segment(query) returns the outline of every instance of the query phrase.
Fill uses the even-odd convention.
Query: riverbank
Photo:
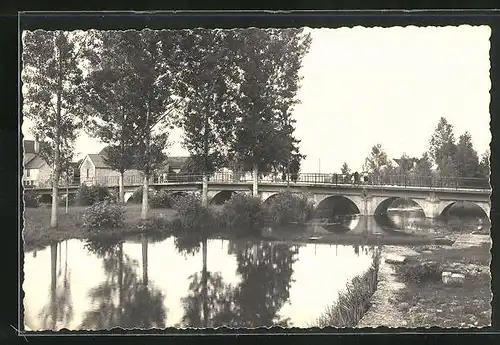
[[[414,328],[423,327],[480,327],[489,326],[491,322],[491,277],[489,268],[490,258],[490,244],[478,242],[453,246],[384,247],[377,290],[374,294],[372,300],[372,306],[358,324],[358,327],[379,327],[377,326]],[[441,279],[441,271],[451,271],[465,274],[465,280],[463,285],[453,286],[444,285]],[[406,257],[405,264],[389,264],[384,260],[390,255],[401,255]],[[417,268],[416,272],[423,278],[415,280],[408,278],[409,274],[402,274],[409,271],[411,267]],[[423,267],[436,267],[435,271],[428,269]]]
[[[255,236],[256,240],[301,244],[314,243],[318,244],[377,245],[451,245],[460,234],[456,233],[441,233],[418,234],[399,231],[379,234],[369,233],[360,234],[348,233],[336,233],[330,232],[320,226],[291,225],[286,227],[278,228],[265,227],[260,236]],[[43,206],[38,208],[26,208],[24,215],[25,222],[23,234],[25,250],[29,251],[33,249],[43,247],[51,243],[71,239],[83,239],[89,234],[81,228],[83,215],[86,207],[82,206],[70,206],[66,215],[64,207],[59,208],[59,224],[57,229],[50,228],[50,207]],[[115,234],[123,236],[141,234],[149,230],[142,226],[140,217],[141,205],[135,204],[124,205],[125,212],[124,227],[114,231]],[[177,212],[169,208],[149,209],[150,222],[156,227],[155,232],[163,234],[170,234],[172,229],[169,225],[177,218]],[[216,231],[211,237],[215,238],[234,239],[234,233],[223,231]]]
[[[58,227],[55,229],[50,228],[50,221],[51,211],[50,207],[43,206],[36,208],[26,208],[24,214],[24,222],[23,235],[25,252],[35,249],[44,247],[52,243],[72,239],[82,239],[87,237],[88,233],[81,228],[82,223],[82,219],[86,206],[72,206],[68,208],[68,212],[66,215],[64,207],[59,207],[58,212]],[[123,236],[137,234],[144,231],[140,226],[141,221],[140,217],[141,211],[141,205],[135,204],[128,204],[124,206],[125,212],[124,227],[115,231],[118,234],[122,234]],[[150,217],[162,219],[166,222],[170,222],[176,218],[176,210],[166,208],[164,209],[151,209],[149,212]]]

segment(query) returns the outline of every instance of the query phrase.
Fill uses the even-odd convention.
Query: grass
[[[57,229],[50,228],[50,219],[51,211],[50,207],[42,206],[37,208],[26,208],[24,214],[24,228],[23,233],[25,250],[28,251],[36,248],[40,248],[55,242],[61,241],[74,238],[85,238],[88,234],[81,229],[83,213],[87,207],[83,206],[70,206],[66,215],[64,207],[59,207],[58,212],[58,225]],[[123,229],[113,230],[125,235],[137,233],[143,231],[143,228],[137,227],[142,223],[140,218],[141,210],[141,205],[133,204],[128,204],[124,206],[126,211],[125,216],[125,225]],[[176,212],[171,209],[150,209],[148,213],[152,221],[155,226],[153,230],[159,230],[158,219],[163,219],[167,222],[175,218]]]
[[[347,284],[346,290],[339,293],[337,300],[333,305],[327,307],[325,311],[312,325],[312,327],[335,327],[339,328],[352,327],[356,326],[370,307],[370,299],[377,288],[378,278],[378,273],[380,262],[380,253],[378,250],[373,259],[372,265],[366,272],[359,276],[354,278],[351,282]]]
[[[434,248],[432,253],[425,252],[410,258],[407,265],[418,263],[434,262],[439,266],[441,272],[455,266],[459,271],[467,270],[464,286],[445,286],[440,280],[433,277],[420,282],[404,279],[399,270],[396,273],[399,280],[405,282],[406,286],[398,292],[393,302],[407,319],[408,327],[479,327],[491,325],[491,277],[489,273],[490,253],[490,245],[484,245],[479,247],[461,248]]]

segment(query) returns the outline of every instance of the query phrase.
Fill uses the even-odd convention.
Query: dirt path
[[[381,326],[393,328],[394,327],[405,327],[406,323],[403,315],[390,301],[400,289],[404,288],[404,284],[396,281],[393,265],[385,263],[385,258],[390,254],[406,256],[417,255],[418,253],[409,248],[391,246],[387,246],[383,249],[379,271],[379,280],[376,292],[373,295],[371,301],[371,307],[360,321],[357,327],[368,327],[375,328]]]

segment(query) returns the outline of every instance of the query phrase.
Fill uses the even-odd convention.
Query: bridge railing
[[[366,180],[361,176],[358,180],[354,180],[351,176],[346,176],[339,174],[301,173],[296,176],[292,176],[288,179],[283,176],[270,174],[259,177],[259,183],[280,183],[293,185],[298,184],[327,185],[359,185],[382,186],[415,187],[434,189],[442,188],[453,189],[467,189],[490,190],[491,188],[488,178],[441,177],[429,176],[401,175],[371,176]],[[148,180],[150,184],[187,183],[201,183],[203,175],[199,174],[169,174],[165,175],[152,177]],[[208,176],[208,181],[212,183],[252,183],[252,176],[248,173],[216,173]],[[81,183],[89,185],[97,184],[110,187],[117,187],[120,179],[116,176],[104,176],[106,177],[88,178],[81,178]],[[124,186],[141,186],[144,178],[138,175],[132,176],[124,176]],[[46,188],[52,186],[52,180],[44,180],[33,186],[26,186],[26,188]],[[61,181],[58,187],[66,187],[66,181]],[[79,186],[74,183],[69,186]]]

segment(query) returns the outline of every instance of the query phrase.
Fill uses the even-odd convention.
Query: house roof
[[[38,169],[45,165],[46,163],[42,157],[38,155],[34,155],[36,156],[32,159],[26,164],[25,165],[25,169]]]
[[[110,168],[104,161],[103,156],[100,154],[88,154],[89,159],[91,160],[95,167],[96,168]]]
[[[35,158],[36,154],[32,153],[24,153],[23,158],[23,164],[26,168],[26,166],[31,160]]]

